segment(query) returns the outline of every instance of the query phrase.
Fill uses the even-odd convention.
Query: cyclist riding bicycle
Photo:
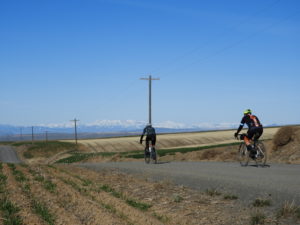
[[[254,141],[258,140],[262,134],[263,132],[263,127],[258,118],[254,115],[252,115],[252,111],[249,109],[248,109],[244,111],[244,116],[241,121],[240,125],[237,130],[237,131],[234,135],[236,138],[246,122],[248,129],[247,133],[243,138],[243,139],[247,147],[247,150],[250,151],[250,156],[251,158],[255,157],[256,153],[254,146],[251,145],[251,141],[254,136]]]
[[[155,147],[156,139],[156,134],[155,130],[152,126],[151,124],[147,124],[147,125],[144,129],[142,134],[140,138],[140,142],[142,145],[143,138],[146,133],[146,149],[149,149],[149,141],[151,141],[152,146]]]

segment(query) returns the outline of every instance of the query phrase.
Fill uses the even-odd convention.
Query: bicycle
[[[144,155],[145,163],[149,164],[151,161],[155,164],[157,164],[157,156],[155,147],[151,144],[150,143],[147,149],[147,145],[144,150]]]
[[[255,153],[256,152],[254,156],[252,157],[250,157],[250,151],[247,150],[247,147],[244,141],[239,145],[238,152],[238,159],[240,163],[241,166],[248,166],[248,164],[250,160],[251,159],[255,161],[257,167],[260,166],[264,167],[266,165],[267,157],[267,152],[265,147],[262,141],[258,140],[257,141],[254,134],[254,141],[252,140]],[[247,134],[239,134],[239,139],[237,136],[237,139],[242,140],[245,138],[243,137]]]

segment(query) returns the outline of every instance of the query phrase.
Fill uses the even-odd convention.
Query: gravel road
[[[21,162],[18,157],[13,147],[9,146],[0,146],[0,162],[9,163],[19,163]]]
[[[204,191],[208,189],[216,189],[222,193],[234,194],[243,202],[247,204],[260,197],[271,199],[274,206],[277,206],[285,201],[295,201],[295,203],[300,204],[300,165],[273,164],[268,167],[263,168],[254,166],[242,167],[237,163],[209,162],[162,162],[158,164],[150,164],[148,165],[143,162],[111,162],[107,163],[87,163],[79,164],[79,166],[95,170],[112,169],[116,169],[120,171],[150,178],[154,180],[167,180],[177,184]]]

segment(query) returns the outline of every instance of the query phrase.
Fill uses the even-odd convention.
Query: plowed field
[[[167,134],[157,134],[157,143],[156,147],[159,149],[168,148],[173,148],[188,147],[210,145],[220,144],[231,143],[236,141],[233,136],[235,131],[231,130],[224,131],[202,132],[189,133]],[[139,142],[140,136],[136,136],[134,137],[106,138],[98,139],[79,140],[78,142],[88,147],[89,151],[98,152],[123,152],[143,149]],[[265,128],[262,138],[265,139],[271,139],[276,132],[280,128]]]
[[[219,193],[213,190],[208,190],[204,193],[192,190],[182,186],[176,186],[167,181],[157,182],[149,181],[145,178],[139,178],[113,171],[96,172],[71,166],[22,165],[14,164],[0,164],[0,213],[1,217],[0,224],[67,224],[74,225],[78,224],[129,225],[163,225],[170,225],[231,224],[251,224],[253,217],[259,215],[257,208],[250,206],[243,206],[239,204],[236,197],[229,194]],[[276,224],[275,215],[267,210],[263,219],[265,224]],[[260,213],[265,210],[261,209]]]

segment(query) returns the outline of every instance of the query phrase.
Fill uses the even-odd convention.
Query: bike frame
[[[151,142],[151,144],[149,143],[147,147],[147,144],[146,144],[144,152],[145,161],[147,164],[150,163],[151,159],[156,165],[157,161],[157,154],[155,148],[155,147]],[[146,150],[148,150],[149,154],[149,157],[147,154]],[[143,139],[142,141],[144,141]]]
[[[267,153],[265,149],[264,144],[260,141],[258,140],[250,140],[253,145],[255,150],[256,150],[256,155],[255,159],[250,158],[255,161],[257,166],[262,165],[260,166],[265,166],[265,165],[267,158]],[[242,136],[247,134],[239,134],[239,138],[236,139],[242,140],[241,145],[240,143],[239,148],[238,152],[239,154],[239,159],[241,166],[247,166],[250,160],[249,152],[246,147],[246,145],[243,139],[241,139]],[[253,138],[255,139],[255,137]]]

